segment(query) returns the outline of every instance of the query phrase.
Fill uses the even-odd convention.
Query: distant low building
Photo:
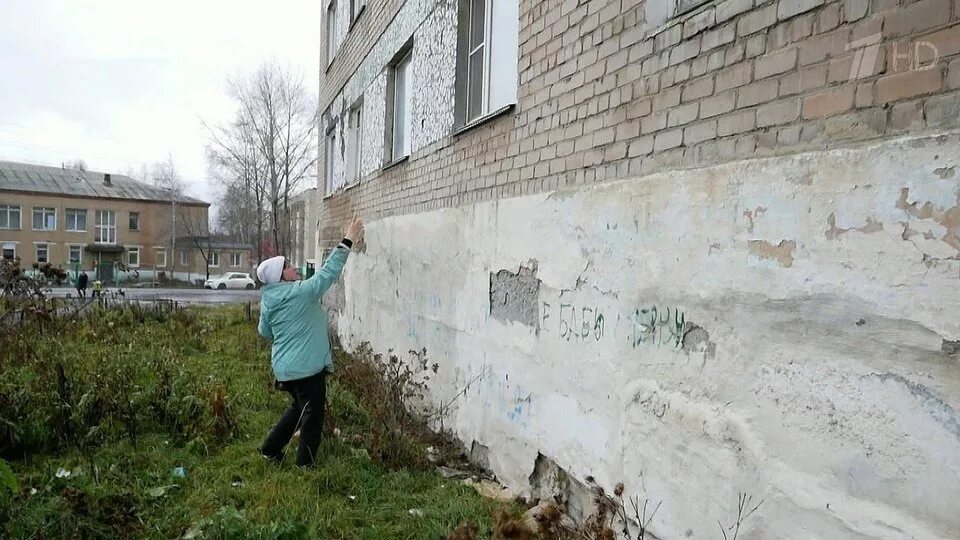
[[[319,239],[318,189],[310,188],[291,198],[289,202],[291,224],[290,228],[292,236],[291,251],[288,255],[288,259],[303,272],[314,269],[320,261],[317,260]]]
[[[193,282],[202,278],[206,278],[208,271],[210,276],[222,274],[226,272],[244,272],[251,273],[255,264],[253,253],[254,249],[253,245],[214,236],[195,236],[177,238],[177,251],[178,263],[184,272],[189,273],[183,279]]]
[[[197,271],[197,266],[188,256],[185,264],[172,254],[180,249],[175,240],[190,225],[205,231],[210,203],[141,182],[123,175],[0,161],[0,256],[7,259],[20,258],[24,268],[48,263],[66,269],[83,270],[105,281],[176,276]]]

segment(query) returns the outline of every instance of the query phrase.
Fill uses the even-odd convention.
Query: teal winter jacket
[[[332,371],[332,358],[328,334],[326,314],[320,302],[321,297],[340,276],[350,251],[344,244],[340,244],[332,253],[317,273],[305,281],[283,282],[265,285],[262,289],[260,316],[258,331],[264,337],[272,340],[272,365],[277,381],[288,381],[309,377],[325,370]]]

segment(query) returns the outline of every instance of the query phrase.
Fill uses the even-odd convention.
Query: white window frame
[[[327,66],[331,65],[338,51],[340,45],[337,41],[337,0],[330,0],[325,11],[327,39]]]
[[[179,256],[180,266],[189,266],[190,264],[189,260],[188,259],[188,251],[184,250],[180,250]]]
[[[488,42],[490,34],[490,6],[491,0],[468,0],[467,44],[466,73],[466,123],[477,120],[489,112],[488,105],[490,71],[489,66],[489,52]],[[476,46],[471,48],[475,38],[473,33],[476,29],[475,16],[475,6],[481,6],[483,19],[479,26],[482,36]],[[479,61],[480,79],[480,89],[473,87],[474,82],[471,76],[475,63]],[[477,111],[471,113],[470,109],[476,93],[480,94]]]
[[[57,213],[55,207],[32,207],[32,230],[37,231],[56,231],[57,227]],[[36,227],[36,218],[39,210],[42,225],[40,228]],[[48,223],[48,218],[52,218],[52,224]]]
[[[362,102],[358,102],[348,111],[346,141],[347,145],[346,166],[346,185],[351,186],[359,183],[362,177],[362,145],[363,141],[362,120]]]
[[[65,208],[65,230],[68,232],[87,232],[87,209],[69,208]],[[83,228],[76,228],[81,215],[83,219]]]
[[[72,244],[68,246],[68,263],[74,263],[83,264],[83,257],[84,245]],[[75,248],[78,252],[78,256],[75,260],[72,256],[72,253]]]
[[[22,227],[22,210],[20,205],[10,204],[0,204],[0,214],[5,214],[6,218],[6,226],[0,227],[0,229],[9,230],[20,230]],[[17,217],[16,222],[16,227],[11,225],[12,221],[11,216],[15,213]]]
[[[155,266],[159,268],[165,268],[167,265],[167,255],[166,248],[155,248]]]
[[[0,260],[4,259],[3,258],[3,251],[9,249],[13,249],[13,255],[12,259],[15,259],[17,256],[17,244],[20,242],[14,241],[6,241],[4,242],[0,242]]]
[[[34,242],[35,254],[35,262],[39,264],[43,264],[50,263],[50,248],[52,244],[45,242]],[[42,247],[44,254],[44,259],[46,260],[40,261],[40,251]]]
[[[325,192],[326,196],[332,195],[335,191],[337,187],[335,183],[335,172],[334,161],[337,141],[336,136],[337,127],[335,124],[325,136],[325,157],[326,161],[325,180]]]
[[[391,90],[387,96],[387,109],[390,113],[386,155],[390,157],[387,165],[397,162],[410,155],[411,141],[412,107],[411,93],[412,87],[412,56],[413,48],[411,44],[390,67],[390,78],[389,85]]]
[[[210,268],[219,268],[220,264],[220,250],[211,250],[208,254],[208,260]]]
[[[516,0],[460,0],[455,120],[457,128],[468,127],[507,109],[516,104],[519,78],[519,12]],[[475,24],[474,17],[483,17],[479,25]],[[476,70],[479,76],[476,83],[472,75]],[[483,32],[477,40],[474,31]]]
[[[130,211],[132,212],[128,212],[128,230],[134,232],[138,232],[141,230],[140,225],[140,212],[136,212]],[[137,228],[130,228],[130,220],[136,215],[136,222]]]
[[[238,252],[230,252],[230,268],[239,268],[242,263],[242,254]]]
[[[96,210],[95,223],[95,231],[94,244],[114,245],[117,244],[117,231],[116,218],[117,212],[113,210]],[[102,218],[107,218],[105,223]],[[102,236],[105,232],[106,236]]]
[[[365,8],[366,4],[366,0],[349,0],[350,8],[350,25],[351,29]]]
[[[126,251],[126,265],[131,268],[139,268],[141,264],[141,259],[142,251],[140,246],[129,246]],[[136,262],[131,262],[131,255],[136,253]]]

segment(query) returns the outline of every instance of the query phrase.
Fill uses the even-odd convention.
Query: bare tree
[[[219,196],[219,206],[220,228],[239,241],[256,243],[258,261],[262,256],[262,249],[265,220],[269,217],[265,210],[265,203],[267,196],[267,186],[266,169],[263,158],[258,152],[244,127],[240,118],[236,122],[225,127],[209,129],[212,141],[207,153],[211,176],[219,180],[224,189]]]
[[[186,189],[186,185],[173,160],[172,155],[168,154],[167,160],[156,162],[149,168],[145,165],[141,165],[140,173],[143,180],[163,189],[166,191],[170,205],[170,219],[167,227],[163,228],[158,235],[158,242],[163,235],[168,242],[170,256],[168,262],[172,273],[176,271],[176,259],[177,239],[180,229],[178,225],[178,215],[183,213],[178,208],[178,204],[182,199]]]
[[[270,239],[275,249],[288,251],[292,241],[289,200],[316,164],[316,98],[308,93],[302,78],[273,63],[266,63],[252,74],[229,81],[229,92],[239,107],[237,119],[230,125],[209,129],[212,140],[208,155],[212,164],[226,172],[235,188],[233,192],[225,191],[223,203],[241,203],[226,197],[249,196],[253,199],[252,209],[239,204],[235,210],[246,218],[252,212],[257,223],[257,256],[262,259],[265,224],[269,227]],[[234,211],[224,214],[225,219],[232,219]]]
[[[189,209],[181,206],[178,212],[179,215],[178,220],[179,226],[184,235],[181,239],[181,244],[186,243],[191,249],[195,249],[200,253],[205,265],[205,278],[209,280],[210,274],[211,254],[213,250],[211,234],[205,213],[199,212],[193,212]]]

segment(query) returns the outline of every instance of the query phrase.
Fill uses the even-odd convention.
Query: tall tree
[[[191,249],[196,249],[199,253],[205,264],[205,279],[210,279],[211,252],[213,251],[211,233],[205,214],[192,211],[188,208],[180,207],[178,210],[178,225],[180,229],[184,234],[180,242],[186,244]]]
[[[230,220],[236,214],[248,217],[252,213],[257,225],[257,242],[258,258],[262,258],[265,232],[269,231],[269,238],[274,248],[284,252],[289,250],[292,240],[289,201],[316,165],[316,98],[307,91],[302,78],[274,63],[266,63],[252,74],[229,81],[229,93],[239,106],[236,120],[228,125],[209,129],[212,141],[208,153],[212,165],[224,172],[231,180],[222,196],[221,203],[237,206],[223,216]],[[236,197],[245,195],[253,199],[252,209],[244,206]],[[240,227],[227,225],[227,229]]]
[[[177,237],[183,228],[178,222],[178,215],[182,214],[178,208],[178,202],[182,200],[187,185],[179,173],[171,155],[168,153],[167,160],[156,162],[150,167],[149,178],[150,183],[165,190],[168,195],[168,199],[170,203],[170,216],[168,225],[160,234],[164,234],[169,250],[168,264],[172,273],[176,271],[177,260],[175,256],[177,247]],[[141,168],[141,173],[147,175],[147,168],[144,164]],[[158,241],[162,240],[158,236]]]

